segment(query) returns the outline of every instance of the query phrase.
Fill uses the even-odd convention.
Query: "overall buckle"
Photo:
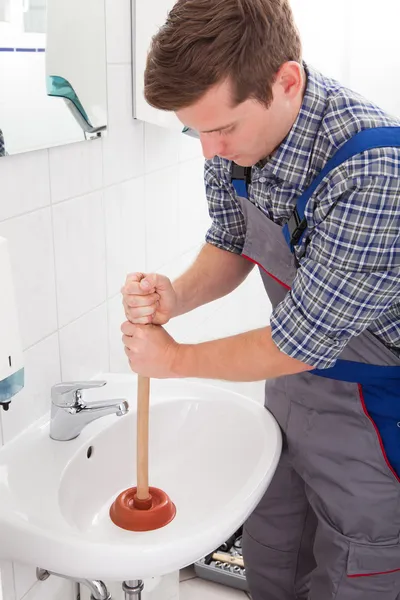
[[[293,248],[299,242],[302,235],[307,227],[307,221],[304,216],[301,220],[296,207],[291,216],[287,222],[287,224],[290,236],[290,243]]]
[[[240,180],[245,181],[247,186],[251,181],[251,177],[252,167],[243,167],[233,162],[232,165],[231,176],[231,180]]]

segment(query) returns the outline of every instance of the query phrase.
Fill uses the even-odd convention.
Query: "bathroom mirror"
[[[104,0],[67,0],[0,0],[0,157],[79,141],[102,135],[107,125],[105,15]]]

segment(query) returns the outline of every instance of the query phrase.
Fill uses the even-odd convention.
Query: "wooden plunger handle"
[[[139,500],[145,500],[149,498],[148,467],[149,422],[149,402],[150,378],[138,375],[137,408],[137,491],[136,495]]]

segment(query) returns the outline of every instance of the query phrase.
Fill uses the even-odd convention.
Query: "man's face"
[[[286,63],[281,69],[273,86],[273,103],[268,107],[254,100],[249,99],[232,108],[232,93],[229,79],[213,87],[196,103],[177,112],[177,116],[183,124],[198,132],[201,141],[204,157],[210,159],[217,155],[243,166],[251,166],[270,155],[286,136],[294,122],[301,104],[302,70],[298,63]],[[289,66],[295,64],[294,74]],[[288,73],[282,68],[288,65]]]

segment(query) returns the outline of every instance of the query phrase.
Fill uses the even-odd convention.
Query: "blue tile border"
[[[0,52],[29,52],[33,53],[38,52],[45,52],[45,48],[22,48],[4,47],[0,47]]]

